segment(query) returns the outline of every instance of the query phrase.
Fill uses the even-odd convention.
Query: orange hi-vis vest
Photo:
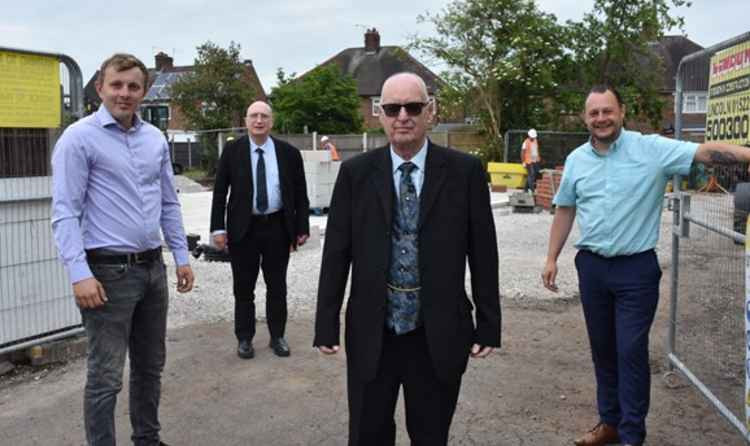
[[[522,146],[522,152],[521,154],[522,162],[525,166],[532,163],[532,142],[530,138],[526,138]],[[539,148],[538,138],[536,141],[537,147],[537,161],[535,162],[542,163],[541,154]]]

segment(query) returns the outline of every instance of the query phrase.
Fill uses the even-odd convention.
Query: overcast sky
[[[233,40],[241,45],[243,59],[252,59],[267,93],[275,85],[277,68],[281,67],[288,73],[306,71],[345,48],[362,46],[365,28],[375,27],[381,32],[381,45],[405,45],[412,34],[427,35],[433,30],[429,25],[417,25],[417,16],[425,11],[438,12],[449,2],[444,0],[386,0],[354,1],[332,0],[277,0],[256,2],[252,0],[136,0],[112,4],[101,1],[68,0],[64,1],[5,0],[0,18],[0,46],[63,53],[73,57],[80,65],[86,82],[94,73],[103,59],[118,51],[134,53],[150,67],[154,66],[153,54],[161,50],[174,57],[176,66],[193,64],[197,46],[208,40],[225,47]],[[750,0],[694,0],[692,7],[676,11],[686,17],[685,30],[689,38],[706,47],[749,31]],[[541,9],[556,15],[560,21],[579,18],[592,7],[593,0],[537,0]]]

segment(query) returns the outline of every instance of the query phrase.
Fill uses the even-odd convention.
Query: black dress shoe
[[[247,340],[240,340],[238,344],[237,353],[240,358],[245,359],[250,359],[254,357],[254,350],[251,341]]]
[[[280,357],[286,357],[290,356],[290,350],[288,345],[286,341],[282,336],[278,338],[272,338],[269,345],[273,350],[276,355]]]

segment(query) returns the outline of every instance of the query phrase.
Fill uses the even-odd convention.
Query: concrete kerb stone
[[[33,346],[25,350],[27,358],[32,366],[40,366],[67,361],[86,355],[87,339],[85,335],[78,335],[73,337],[48,342]]]

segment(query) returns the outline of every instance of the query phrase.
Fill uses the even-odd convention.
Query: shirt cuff
[[[189,266],[189,255],[187,249],[179,249],[172,252],[175,263],[178,266]]]
[[[212,232],[211,233],[212,238],[215,235],[226,234],[227,231],[225,230],[216,230]]]
[[[88,279],[94,277],[87,262],[85,261],[71,263],[67,266],[71,284],[74,284],[83,280]]]

